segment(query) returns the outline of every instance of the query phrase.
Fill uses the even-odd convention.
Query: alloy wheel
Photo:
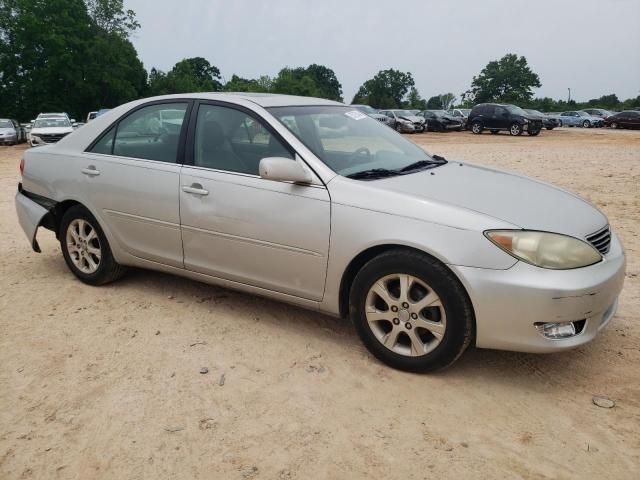
[[[88,274],[94,274],[98,269],[102,256],[102,251],[98,235],[94,227],[87,221],[83,219],[76,219],[69,223],[66,234],[66,244],[69,256],[74,266],[83,273]]]
[[[512,124],[510,128],[510,134],[514,136],[520,135],[521,131],[521,129],[520,125],[516,124]]]
[[[619,128],[618,127],[618,124],[616,122],[612,122],[610,125],[610,128],[615,129]]]
[[[390,350],[400,355],[413,357],[428,354],[440,344],[446,332],[447,324],[444,306],[439,296],[432,288],[419,278],[406,274],[392,274],[381,278],[371,286],[366,298],[365,313],[369,328],[380,343]]]
[[[591,125],[589,121],[587,120],[586,119],[583,123],[583,127],[585,128],[589,128]]]
[[[474,122],[472,125],[472,131],[474,134],[478,134],[481,133],[481,128],[482,130],[481,124],[477,122]]]

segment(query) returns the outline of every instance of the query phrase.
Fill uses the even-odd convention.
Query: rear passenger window
[[[93,147],[90,152],[94,153],[105,154],[112,154],[113,142],[115,130],[115,127],[112,127]]]
[[[259,175],[259,164],[261,159],[268,157],[279,157],[294,158],[292,152],[259,121],[251,116],[239,110],[232,108],[202,104],[198,110],[195,138],[194,163],[197,166],[232,172],[238,172]]]
[[[172,163],[176,163],[180,135],[187,108],[187,103],[170,103],[153,105],[139,109],[119,122],[113,146],[113,155],[153,160]]]

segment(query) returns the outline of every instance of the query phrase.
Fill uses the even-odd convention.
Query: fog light
[[[545,337],[551,339],[559,339],[571,337],[576,335],[576,330],[575,326],[573,322],[565,322],[561,323],[536,323],[535,325],[539,332]]]

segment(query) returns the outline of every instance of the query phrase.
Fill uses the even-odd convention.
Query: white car
[[[30,133],[30,145],[34,147],[58,142],[60,140],[70,133],[74,131],[73,125],[66,116],[61,116],[55,117],[39,118],[35,120]]]

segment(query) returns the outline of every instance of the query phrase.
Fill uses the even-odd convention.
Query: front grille
[[[608,225],[600,230],[586,237],[587,241],[595,247],[601,254],[605,254],[609,252],[611,240],[611,235],[609,226]]]
[[[63,134],[45,134],[37,135],[46,143],[55,143],[62,139],[62,138],[68,134],[65,133]]]

